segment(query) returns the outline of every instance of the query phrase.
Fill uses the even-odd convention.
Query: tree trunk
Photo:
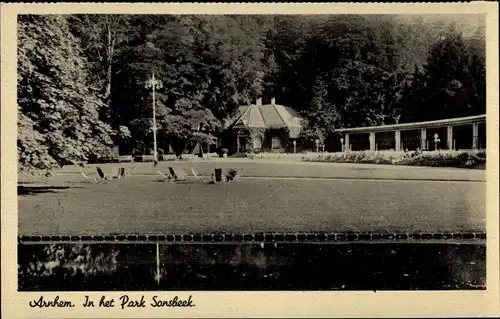
[[[104,99],[108,107],[110,107],[111,98],[110,100],[111,93],[112,81],[112,67],[114,56],[114,50],[116,42],[116,37],[117,35],[116,30],[112,31],[113,27],[116,28],[117,26],[113,24],[113,20],[108,18],[106,22],[107,36],[106,73],[106,81]]]

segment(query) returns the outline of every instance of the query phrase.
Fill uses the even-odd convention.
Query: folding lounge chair
[[[205,183],[212,181],[212,178],[205,176],[202,175],[196,172],[194,168],[191,168],[191,171],[193,175],[196,179],[196,180],[201,181]]]
[[[157,169],[158,176],[159,174],[159,179],[160,181],[169,182],[173,181],[174,178],[169,174],[170,175],[167,175],[162,172],[158,170]]]
[[[81,170],[81,175],[86,179],[92,182],[93,183],[97,183],[97,181],[95,177],[95,173],[94,175],[90,175],[86,170],[82,169]]]
[[[124,171],[123,178],[127,178],[131,176],[134,172],[136,168],[137,167],[134,167],[128,170],[129,171]]]
[[[177,169],[177,170],[172,167],[169,167],[170,174],[173,176],[175,182],[176,181],[185,181],[187,180],[187,176],[186,172],[185,172],[181,169]]]
[[[111,175],[107,176],[110,177],[112,179],[121,179],[125,173],[125,169],[123,168],[114,167],[113,166]]]
[[[103,183],[109,181],[113,179],[112,177],[107,175],[100,167],[97,167],[97,171],[99,176],[101,179],[98,183]]]
[[[241,169],[237,171],[236,174],[233,179],[240,180],[241,175],[242,176],[244,169]]]
[[[226,176],[228,182],[235,181],[241,181],[241,179],[240,178],[244,169],[237,170],[231,169]]]
[[[225,178],[223,178],[222,173],[222,169],[220,168],[215,168],[213,178],[213,182],[216,183],[222,183],[226,182]]]

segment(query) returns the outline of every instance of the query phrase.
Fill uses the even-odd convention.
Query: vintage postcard
[[[1,104],[2,318],[105,318],[228,317],[499,316],[498,111],[498,4],[477,2],[442,4],[265,4],[104,4],[1,4]]]

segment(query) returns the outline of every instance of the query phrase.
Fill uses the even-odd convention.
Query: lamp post
[[[315,140],[316,144],[316,152],[319,153],[319,140],[317,139]]]
[[[156,116],[155,95],[155,89],[161,89],[162,87],[162,82],[159,80],[155,79],[155,75],[153,70],[152,77],[148,80],[146,82],[145,87],[147,88],[151,88],[152,90],[152,94],[153,116],[153,133],[154,155],[154,159],[155,165],[157,162],[157,146],[156,133],[157,129],[156,124]]]
[[[341,146],[341,151],[344,152],[345,152],[344,139],[345,138],[340,138]]]
[[[294,155],[296,152],[296,142],[294,139],[293,143],[294,149]]]

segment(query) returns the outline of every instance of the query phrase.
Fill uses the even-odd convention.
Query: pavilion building
[[[336,132],[342,134],[342,144],[344,150],[392,150],[400,151],[405,150],[424,150],[447,149],[451,150],[466,149],[482,149],[486,148],[486,114],[473,116],[440,120],[420,122],[367,127],[347,128],[337,129]]]
[[[292,152],[298,141],[297,139],[305,123],[304,118],[299,115],[296,111],[289,107],[277,104],[273,97],[269,104],[262,104],[262,99],[258,98],[255,104],[240,107],[240,112],[236,119],[231,126],[232,137],[231,137],[233,148],[231,153],[240,153],[268,151],[269,152]]]

